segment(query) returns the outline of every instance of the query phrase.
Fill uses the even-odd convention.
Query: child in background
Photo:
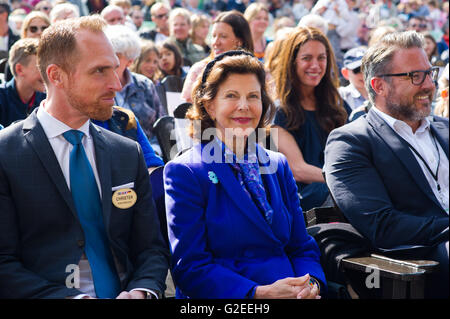
[[[176,45],[168,40],[166,40],[158,47],[159,55],[159,69],[161,70],[162,74],[159,80],[161,81],[165,76],[171,75],[178,76],[182,78],[185,78],[187,74],[182,67],[183,65],[183,59],[180,51]]]
[[[158,50],[155,45],[152,41],[143,41],[142,43],[141,52],[140,56],[134,61],[130,68],[131,71],[137,73],[144,75],[155,83],[161,78],[161,72],[159,68],[159,54]]]

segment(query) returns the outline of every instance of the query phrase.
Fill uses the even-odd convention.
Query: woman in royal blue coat
[[[318,246],[312,237],[307,234],[297,192],[296,184],[285,157],[281,154],[267,150],[256,143],[256,133],[265,132],[263,128],[269,124],[274,112],[274,107],[266,92],[264,66],[250,54],[240,51],[228,51],[209,62],[196,86],[193,106],[187,115],[193,122],[191,134],[201,141],[185,153],[166,164],[165,171],[166,206],[172,257],[172,275],[177,288],[177,297],[204,298],[303,298],[318,299],[326,288],[326,281],[320,263]]]

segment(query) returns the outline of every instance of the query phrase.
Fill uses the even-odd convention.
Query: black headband
[[[254,55],[248,52],[240,50],[231,50],[220,54],[213,59],[215,60],[210,61],[206,66],[203,73],[202,78],[202,85],[204,85],[209,74],[212,68],[216,63],[217,62],[228,56],[246,55],[249,56],[254,57]]]

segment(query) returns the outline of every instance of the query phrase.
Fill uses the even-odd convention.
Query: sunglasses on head
[[[31,26],[30,25],[29,30],[31,33],[35,33],[40,29],[42,33],[47,27],[48,29],[48,26],[40,26],[42,27],[35,26]]]

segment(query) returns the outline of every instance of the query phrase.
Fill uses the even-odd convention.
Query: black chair
[[[189,109],[192,105],[192,103],[186,102],[184,102],[177,106],[174,111],[174,117],[178,119],[185,119],[186,114]]]
[[[0,73],[3,73],[3,78],[4,82],[8,82],[13,78],[13,74],[12,74],[10,69],[9,64],[8,58],[2,58],[0,61]]]
[[[176,144],[175,131],[174,132],[175,125],[174,118],[170,116],[163,116],[156,121],[153,126],[153,131],[161,148],[162,156],[165,163],[166,163],[175,157],[178,152]]]
[[[157,93],[163,106],[165,107],[166,112],[168,112],[168,108],[166,92],[182,92],[182,90],[184,83],[185,78],[178,77],[178,76],[169,75],[167,76],[161,80],[160,84],[156,86]]]
[[[377,249],[349,223],[339,208],[330,192],[334,207],[322,207],[314,208],[304,213],[304,217],[308,232],[316,241],[321,252],[321,261],[330,289],[330,298],[346,298],[350,297],[364,299],[419,299],[424,298],[425,282],[428,275],[437,269],[439,263],[435,261],[402,259],[401,251],[391,254],[381,252]],[[379,280],[371,282],[373,278]]]
[[[0,59],[0,75],[1,73],[0,83],[4,82],[8,82],[6,80],[5,67],[8,63],[8,59],[7,58],[4,58]]]
[[[167,92],[181,92],[183,88],[185,78],[180,78],[182,77],[171,75],[167,75],[161,82]]]

